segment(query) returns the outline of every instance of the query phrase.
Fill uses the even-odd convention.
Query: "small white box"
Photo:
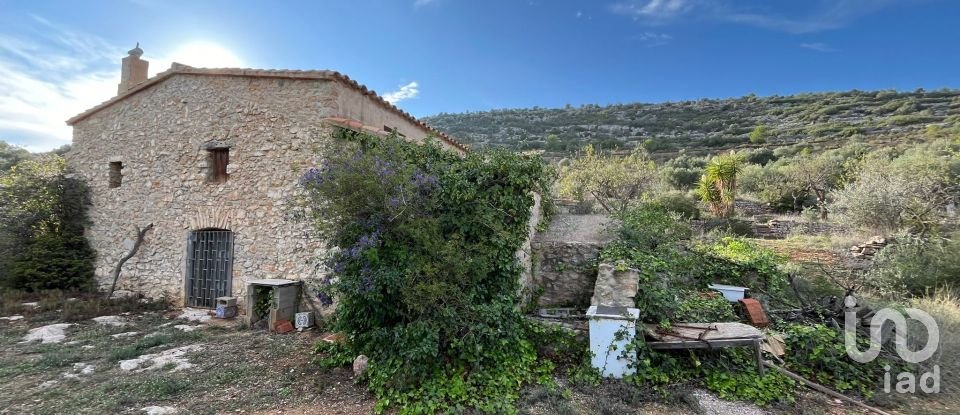
[[[730,302],[737,302],[742,299],[743,299],[748,288],[728,285],[720,284],[710,284],[708,288],[718,291]]]
[[[593,355],[592,366],[601,371],[601,376],[606,377],[620,378],[634,374],[635,369],[629,365],[637,360],[634,351],[623,356],[628,345],[636,335],[636,323],[639,318],[639,309],[617,307],[591,306],[586,313],[589,323],[590,348]]]
[[[312,312],[300,312],[295,314],[295,328],[302,329],[310,327],[314,325],[314,317]]]

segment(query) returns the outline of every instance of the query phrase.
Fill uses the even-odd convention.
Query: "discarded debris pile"
[[[881,236],[875,236],[868,241],[862,244],[852,246],[848,249],[854,257],[860,259],[872,259],[878,252],[889,244],[893,242],[893,241]]]

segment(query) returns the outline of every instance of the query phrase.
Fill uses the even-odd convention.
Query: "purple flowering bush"
[[[306,171],[302,177],[314,223],[334,249],[328,264],[332,273],[321,282],[320,298],[324,301],[338,300],[334,328],[350,335],[348,354],[367,354],[371,363],[366,376],[371,390],[377,395],[379,412],[395,406],[401,413],[434,413],[472,408],[485,412],[512,412],[521,385],[535,380],[550,367],[537,361],[536,350],[527,335],[527,326],[516,307],[520,267],[514,255],[526,237],[533,191],[546,192],[550,179],[541,160],[507,152],[475,153],[460,156],[432,144],[414,145],[396,137],[381,139],[342,130],[338,144],[320,167]]]

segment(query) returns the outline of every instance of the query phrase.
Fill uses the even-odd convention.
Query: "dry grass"
[[[929,361],[924,363],[925,369],[930,370],[935,365],[940,366],[943,393],[953,395],[960,393],[960,295],[954,290],[940,289],[930,295],[914,300],[911,305],[930,314],[937,323],[939,330],[940,344],[936,354]],[[921,335],[910,339],[922,346],[926,341],[926,335],[925,330],[919,329]],[[910,330],[912,334],[918,330]]]

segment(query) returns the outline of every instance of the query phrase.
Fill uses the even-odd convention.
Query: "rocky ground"
[[[355,384],[351,368],[325,369],[313,363],[313,345],[321,338],[318,330],[282,335],[245,329],[237,323],[209,319],[205,311],[164,310],[123,312],[95,317],[56,318],[57,312],[31,313],[32,304],[25,305],[23,314],[12,314],[9,304],[4,307],[7,315],[0,317],[0,414],[313,414],[370,414],[375,401],[362,384]],[[667,395],[647,392],[619,381],[605,381],[598,386],[575,385],[558,378],[556,387],[527,386],[516,406],[521,414],[760,414],[767,413],[822,414],[860,413],[816,394],[805,394],[791,407],[761,409],[749,404],[722,401],[700,389],[678,387]],[[937,407],[926,413],[943,413]]]
[[[313,345],[317,340],[315,332],[275,335],[242,329],[233,324],[220,324],[216,321],[197,322],[197,314],[173,312],[148,312],[102,317],[74,323],[34,322],[29,318],[0,320],[0,414],[213,414],[236,413],[259,414],[288,413],[319,414],[366,414],[372,411],[373,400],[362,386],[354,385],[351,369],[324,369],[311,363]]]

